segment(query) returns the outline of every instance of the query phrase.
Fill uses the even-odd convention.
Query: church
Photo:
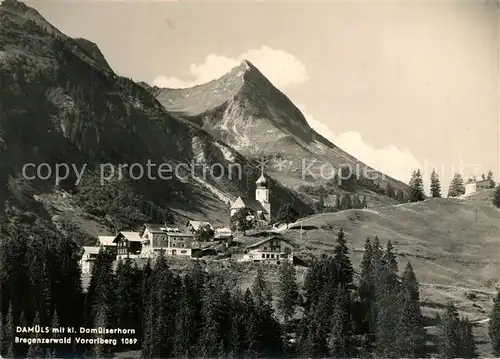
[[[271,208],[269,192],[268,186],[268,182],[264,176],[263,171],[259,177],[256,182],[256,186],[255,199],[241,196],[236,199],[231,205],[230,210],[230,215],[231,217],[241,209],[246,207],[250,209],[255,212],[257,218],[269,223],[271,219]]]

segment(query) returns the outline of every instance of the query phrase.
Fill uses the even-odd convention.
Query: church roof
[[[269,214],[268,213],[261,203],[255,199],[240,196],[235,200],[231,206],[231,209],[239,209],[247,207],[255,211],[260,211],[265,214]]]

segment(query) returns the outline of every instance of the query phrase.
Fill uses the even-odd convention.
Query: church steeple
[[[264,176],[264,170],[265,169],[261,168],[261,174],[259,178],[257,179],[256,184],[258,188],[267,188],[267,181],[265,177]]]
[[[264,175],[264,170],[265,169],[261,168],[261,173],[260,177],[256,180],[256,186],[255,199],[260,202],[262,206],[265,210],[265,216],[268,221],[270,220],[271,211],[270,198],[270,192],[268,188],[268,182]]]

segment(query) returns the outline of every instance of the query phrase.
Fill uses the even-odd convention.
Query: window
[[[265,254],[262,254],[262,258],[265,258]]]
[[[270,255],[271,259],[274,259],[274,254],[272,254]]]
[[[181,254],[186,254],[187,252],[187,250],[181,250]]]

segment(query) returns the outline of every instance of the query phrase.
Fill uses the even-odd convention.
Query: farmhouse
[[[79,262],[81,269],[82,273],[86,274],[91,273],[93,267],[98,254],[101,248],[97,246],[84,246],[83,249],[83,253],[82,257]]]
[[[242,254],[236,260],[240,262],[273,262],[278,264],[284,261],[293,261],[293,246],[280,236],[272,236],[252,244],[246,246]]]
[[[205,221],[188,221],[186,224],[187,229],[192,233],[197,232],[201,229],[207,228],[211,230],[213,230],[214,229],[210,223]]]
[[[138,232],[125,232],[121,232],[114,238],[113,243],[115,243],[117,247],[117,259],[132,258],[139,258],[141,251],[142,247],[141,242],[142,240]]]
[[[268,187],[268,183],[263,172],[256,182],[256,186],[255,199],[240,196],[231,204],[230,211],[230,215],[231,217],[239,211],[240,209],[247,208],[251,209],[255,214],[257,219],[262,220],[268,223],[271,218],[271,214],[270,193]]]
[[[491,185],[491,180],[485,179],[484,180],[472,181],[468,183],[466,183],[465,188],[465,195],[467,195],[475,193],[484,189],[486,189],[491,188],[492,184]]]
[[[98,236],[99,244],[99,246],[104,248],[116,254],[117,245],[113,242],[116,237],[117,236]]]
[[[151,258],[158,254],[162,250],[166,255],[177,256],[191,256],[191,250],[198,247],[198,243],[194,239],[193,233],[189,232],[184,232],[176,227],[169,227],[165,225],[153,224],[145,224],[145,228],[141,238],[142,247],[141,256]]]

